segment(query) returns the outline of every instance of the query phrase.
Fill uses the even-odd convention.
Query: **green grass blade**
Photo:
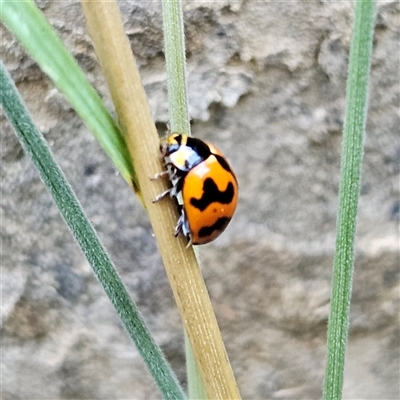
[[[20,41],[27,51],[38,64],[43,71],[51,78],[58,89],[63,92],[74,108],[95,136],[125,180],[138,192],[138,182],[124,139],[118,126],[105,107],[101,99],[84,74],[71,54],[58,37],[53,29],[32,0],[17,1],[9,0],[0,0],[1,13],[0,17],[5,25]]]
[[[190,135],[190,123],[187,104],[186,83],[186,62],[184,32],[182,5],[180,0],[162,0],[164,39],[166,64],[169,112],[171,131]]]
[[[367,110],[368,87],[371,58],[375,7],[374,0],[359,0],[356,4],[353,34],[350,48],[349,67],[347,85],[347,100],[343,136],[341,167],[341,174],[339,190],[339,208],[337,220],[337,232],[333,271],[331,308],[328,327],[328,343],[326,369],[324,388],[324,400],[336,400],[341,399],[342,393],[345,357],[349,322],[349,315],[354,258],[354,246],[356,226],[356,220],[360,187],[363,147]]]
[[[169,112],[171,131],[190,135],[190,122],[187,103],[186,76],[186,61],[183,18],[182,4],[180,0],[162,0],[164,40],[166,63]],[[188,388],[188,394],[190,399],[207,399],[204,387],[190,343],[186,333],[185,334],[185,345],[186,365]]]
[[[190,400],[194,399],[199,400],[206,400],[208,399],[197,365],[189,340],[185,332],[185,345],[186,365],[188,385],[188,397]]]
[[[148,367],[164,397],[171,400],[184,399],[185,397],[172,371],[165,360],[160,350],[153,340],[136,306],[130,298],[113,265],[81,207],[71,188],[65,179],[43,137],[34,124],[13,82],[0,61],[0,79],[1,103],[6,115],[14,127],[17,135],[23,146],[26,153],[31,157],[45,184],[51,193],[65,220],[86,256],[99,280],[119,315],[127,331],[133,340]]]

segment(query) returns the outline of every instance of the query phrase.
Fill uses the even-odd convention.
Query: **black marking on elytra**
[[[232,183],[233,182],[229,182],[226,189],[224,191],[220,191],[212,178],[206,178],[203,184],[203,193],[201,198],[197,199],[193,197],[190,200],[190,204],[192,205],[201,211],[204,211],[211,203],[215,202],[225,204],[229,204],[233,200],[234,194],[234,187]]]
[[[215,231],[223,231],[229,223],[231,219],[232,218],[226,217],[221,217],[211,226],[203,227],[199,230],[198,235],[200,238],[209,236]]]
[[[204,160],[206,160],[211,154],[211,153],[210,149],[206,143],[199,139],[191,137],[187,137],[187,140],[186,145],[191,148]]]
[[[214,154],[214,155],[218,162],[221,166],[222,168],[231,173],[234,175],[228,163],[224,157],[217,154]]]

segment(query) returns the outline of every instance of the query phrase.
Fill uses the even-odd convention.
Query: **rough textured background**
[[[237,215],[221,239],[201,249],[204,273],[243,398],[252,399],[317,399],[321,397],[335,225],[347,62],[353,11],[352,2],[267,2],[222,0],[215,2],[185,2],[190,110],[193,121],[193,135],[212,141],[225,152],[237,172],[241,190]],[[16,139],[8,122],[1,116],[2,239],[2,280],[3,362],[2,395],[4,400],[85,399],[160,399],[158,391],[86,261],[62,221],[50,197]],[[379,2],[374,46],[361,201],[359,210],[357,254],[344,389],[344,399],[399,399],[399,235],[399,91],[400,13],[398,1]],[[136,199],[67,102],[8,32],[2,26],[2,57],[83,205],[109,251],[130,292],[182,381],[184,377],[184,359],[181,327],[148,220]],[[126,29],[140,68],[153,114],[162,133],[168,123],[160,3],[129,0],[120,2]],[[40,6],[111,109],[111,103],[88,36],[80,3],[40,0]]]

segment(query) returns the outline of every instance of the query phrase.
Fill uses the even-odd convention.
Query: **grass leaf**
[[[324,400],[335,400],[340,399],[342,394],[345,354],[347,341],[354,258],[354,247],[359,194],[363,153],[363,145],[367,111],[368,84],[371,59],[375,8],[374,0],[359,0],[356,4],[353,32],[350,49],[349,66],[347,85],[347,101],[343,135],[340,184],[339,189],[339,209],[337,219],[337,232],[333,271],[331,308],[328,327],[328,343],[325,382],[324,387]]]
[[[51,78],[58,89],[63,92],[75,110],[93,133],[100,144],[107,153],[118,170],[124,178],[135,191],[139,194],[139,187],[137,179],[124,139],[118,126],[105,107],[101,99],[89,82],[72,55],[58,37],[39,9],[32,0],[17,1],[9,0],[1,0],[1,18],[5,25],[20,41],[26,50],[39,65],[42,70]]]
[[[168,96],[169,114],[171,131],[184,134],[190,135],[190,120],[188,112],[186,82],[186,62],[185,45],[184,28],[182,6],[181,1],[177,0],[170,1],[168,0],[162,0],[163,19],[164,41],[167,76]]]
[[[25,151],[31,158],[46,186],[51,193],[62,215],[92,267],[96,275],[120,317],[127,331],[132,338],[155,380],[165,399],[177,400],[185,397],[172,371],[163,356],[161,351],[153,340],[136,306],[130,298],[113,265],[92,226],[83,211],[76,197],[57,164],[41,133],[35,126],[13,82],[0,61],[0,77],[1,103],[8,118],[14,127],[16,133]]]

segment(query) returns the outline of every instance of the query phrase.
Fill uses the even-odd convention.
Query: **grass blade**
[[[6,115],[14,127],[16,133],[24,148],[25,152],[29,155],[54,199],[60,211],[91,265],[96,275],[119,315],[127,331],[133,340],[146,363],[165,399],[177,400],[185,398],[181,389],[172,371],[166,362],[161,351],[153,340],[139,312],[127,292],[105,250],[80,205],[70,186],[66,181],[43,137],[34,124],[8,73],[0,60],[0,79],[1,101]]]
[[[168,97],[169,112],[171,131],[190,135],[190,121],[188,112],[186,88],[186,64],[185,45],[183,15],[181,1],[177,0],[162,0],[163,18],[164,41],[167,75]]]
[[[162,1],[164,42],[166,63],[170,127],[171,131],[190,135],[190,123],[187,100],[186,67],[186,62],[184,28],[182,6],[181,1]],[[190,399],[207,399],[207,397],[201,376],[187,333],[185,331],[185,348],[188,394]],[[196,250],[195,253],[197,259]]]
[[[139,193],[137,178],[123,137],[118,126],[105,107],[101,99],[84,74],[71,54],[58,37],[53,29],[32,0],[17,1],[9,0],[0,0],[1,12],[0,16],[5,25],[21,42],[27,51],[38,64],[43,71],[51,78],[58,89],[63,92],[76,111],[95,136],[125,180],[132,186],[135,192]]]
[[[349,322],[349,315],[354,258],[354,248],[358,202],[360,187],[364,135],[367,111],[368,84],[371,59],[374,21],[374,0],[359,0],[356,4],[353,34],[350,49],[349,68],[347,84],[347,100],[343,136],[341,167],[341,174],[339,190],[339,208],[337,220],[337,232],[333,271],[331,308],[328,327],[328,343],[326,369],[324,388],[324,400],[336,400],[341,398],[342,394],[345,356]]]
[[[188,398],[192,400],[207,400],[208,399],[201,377],[192,349],[189,339],[185,331],[185,346],[186,364],[188,387]]]
[[[208,336],[203,337],[202,340],[205,344],[200,347],[199,342],[193,335],[186,334],[185,339],[186,356],[189,396],[196,399],[217,398],[241,398],[238,389],[218,326],[212,331],[208,332]],[[162,0],[164,38],[168,91],[168,100],[171,131],[190,135],[190,121],[187,104],[185,41],[182,4],[181,0]],[[210,307],[210,315],[214,311],[207,297],[201,298],[200,307],[205,308]],[[207,322],[209,324],[216,323],[215,317]],[[214,352],[211,348],[217,348],[219,352]],[[219,370],[212,367],[219,364]],[[205,286],[202,292],[207,293]],[[208,354],[208,358],[203,357]]]

